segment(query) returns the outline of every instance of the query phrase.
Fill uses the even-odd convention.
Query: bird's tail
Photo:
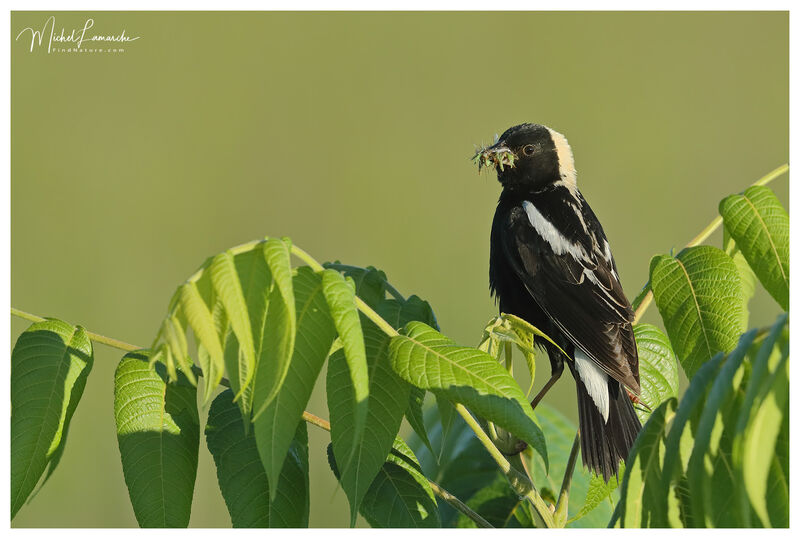
[[[576,376],[575,378],[578,396],[579,420],[582,459],[585,466],[592,470],[607,482],[612,475],[618,475],[619,461],[626,459],[636,437],[641,429],[641,425],[630,400],[626,392],[619,382],[609,377],[608,381],[609,399],[608,421],[606,421],[589,395],[583,382]]]

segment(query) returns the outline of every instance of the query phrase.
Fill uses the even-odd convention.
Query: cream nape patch
[[[561,180],[555,184],[563,184],[574,196],[577,191],[577,173],[575,167],[573,154],[570,146],[565,136],[548,127],[547,128],[554,143],[559,163],[559,172]]]

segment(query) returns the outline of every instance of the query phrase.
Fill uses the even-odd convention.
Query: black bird
[[[563,135],[545,126],[528,123],[509,128],[491,147],[480,149],[475,157],[480,167],[488,165],[496,168],[502,190],[492,225],[490,255],[490,290],[498,301],[500,312],[516,315],[548,334],[571,357],[565,358],[577,385],[582,462],[606,480],[618,472],[619,461],[626,458],[641,427],[628,393],[639,396],[638,354],[632,328],[634,314],[622,288],[610,247],[600,222],[577,188],[575,167],[571,148]],[[531,403],[534,408],[563,372],[563,355],[555,345],[545,342],[552,369],[552,376]]]

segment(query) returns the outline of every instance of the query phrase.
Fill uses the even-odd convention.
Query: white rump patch
[[[609,408],[608,375],[579,349],[575,349],[575,363],[576,369],[581,380],[585,386],[589,395],[600,412],[606,423],[608,422]]]
[[[572,150],[565,136],[550,128],[547,128],[554,143],[559,163],[559,167],[560,181],[555,184],[563,184],[574,196],[577,191],[577,177]]]
[[[553,224],[544,217],[531,201],[523,201],[522,205],[525,210],[531,224],[537,232],[551,247],[556,255],[562,255],[567,252],[577,260],[584,260],[588,257],[581,245],[572,243],[568,240],[557,230]]]

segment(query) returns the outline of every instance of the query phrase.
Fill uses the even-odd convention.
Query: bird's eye
[[[523,149],[523,153],[527,156],[533,155],[535,149],[533,145],[525,145]]]

